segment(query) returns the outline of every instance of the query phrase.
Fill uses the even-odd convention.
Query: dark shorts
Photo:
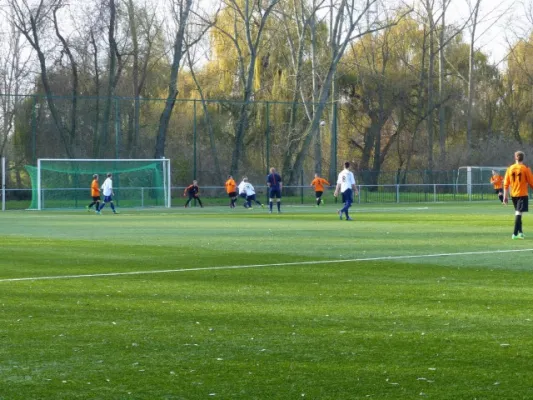
[[[113,201],[112,196],[104,196],[104,201],[105,203]]]
[[[344,204],[351,205],[353,202],[353,193],[351,189],[347,189],[343,192],[342,193],[342,200]]]
[[[246,199],[248,201],[254,201],[256,200],[256,196],[255,194],[253,195],[247,196]]]
[[[231,192],[227,194],[229,195],[228,196],[231,198],[232,198],[237,196],[237,193],[235,192]]]
[[[102,200],[101,199],[101,197],[99,196],[92,196],[92,199],[94,202]]]
[[[512,197],[512,200],[515,210],[519,212],[528,212],[528,196],[522,196],[520,197]]]
[[[269,197],[270,199],[277,198],[281,199],[281,190],[278,188],[271,188],[269,191]]]
[[[502,193],[503,191],[503,189],[495,189],[495,193],[498,194]]]
[[[323,195],[323,191],[316,191],[315,194],[317,198],[319,198]]]
[[[246,199],[246,193],[244,192],[242,193],[241,193],[238,195],[244,199]]]

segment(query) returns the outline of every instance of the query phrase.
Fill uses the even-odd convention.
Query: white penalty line
[[[270,267],[300,266],[307,265],[339,264],[343,263],[373,261],[398,260],[445,257],[496,254],[527,252],[533,252],[533,248],[528,249],[518,249],[468,252],[427,254],[421,255],[406,255],[390,256],[332,260],[306,261],[284,263],[262,264],[223,266],[218,266],[199,268],[191,268],[163,270],[143,271],[118,272],[90,274],[68,275],[34,277],[14,278],[0,279],[0,283],[5,282],[33,281],[44,280],[77,279],[82,278],[105,277],[141,275],[158,274],[188,272],[244,269]]]

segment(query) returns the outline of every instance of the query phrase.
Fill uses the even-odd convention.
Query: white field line
[[[264,264],[241,265],[227,266],[216,266],[200,268],[189,268],[164,270],[142,271],[118,272],[90,274],[31,277],[0,279],[0,282],[7,282],[70,279],[119,276],[176,273],[184,272],[201,271],[225,270],[274,267],[331,264],[336,264],[354,262],[396,260],[461,256],[477,255],[498,254],[525,252],[533,252],[533,248],[528,249],[521,249],[499,250],[450,253],[442,253],[418,255],[406,255],[360,258],[336,260],[303,261],[299,262]]]

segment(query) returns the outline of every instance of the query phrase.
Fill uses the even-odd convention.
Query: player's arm
[[[505,175],[504,181],[503,200],[502,204],[507,205],[508,203],[508,195],[510,182],[510,178],[507,172]]]
[[[337,197],[340,192],[341,188],[341,182],[338,182],[336,186],[335,192],[334,193],[334,197]]]
[[[530,168],[528,166],[527,171],[527,178],[529,186],[533,189],[533,174]]]
[[[351,177],[351,184],[352,190],[355,195],[358,195],[358,190],[356,184],[355,177],[352,172]]]

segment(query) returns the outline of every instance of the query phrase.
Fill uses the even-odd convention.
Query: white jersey
[[[251,196],[255,195],[255,190],[252,184],[248,182],[244,183],[243,192],[245,192],[247,196]]]
[[[101,188],[103,191],[103,195],[106,196],[111,196],[113,192],[112,180],[111,178],[107,178],[104,182]]]
[[[338,178],[337,184],[341,184],[341,193],[345,192],[348,189],[352,189],[352,185],[356,185],[354,174],[350,171],[345,169],[339,173]]]
[[[238,186],[238,193],[240,194],[245,193],[244,187],[246,183],[247,182],[241,181],[239,185]]]

